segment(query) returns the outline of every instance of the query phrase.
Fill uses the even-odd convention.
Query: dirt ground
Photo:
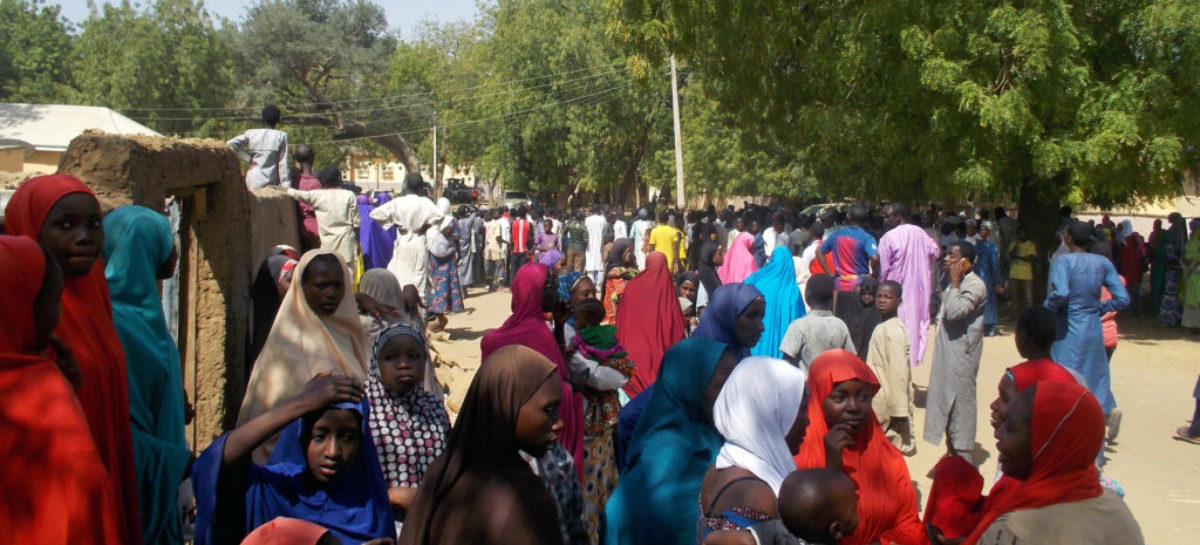
[[[1190,420],[1195,404],[1191,396],[1200,368],[1200,335],[1157,326],[1151,319],[1120,318],[1120,341],[1113,358],[1113,389],[1124,415],[1119,438],[1105,450],[1109,461],[1104,473],[1119,482],[1125,490],[1125,499],[1137,519],[1148,544],[1194,543],[1200,529],[1200,446],[1173,439],[1174,429]],[[451,316],[448,331],[452,339],[448,342],[433,341],[436,349],[445,357],[458,363],[456,367],[438,368],[439,379],[450,387],[446,405],[456,413],[479,363],[479,340],[485,332],[500,325],[509,315],[509,294],[472,289],[466,301],[467,311]],[[996,473],[995,443],[989,421],[988,405],[996,397],[996,385],[1005,368],[1020,362],[1009,327],[1002,322],[1002,335],[985,339],[983,360],[979,376],[977,456],[983,460],[981,471],[989,477]],[[930,485],[929,472],[945,449],[920,441],[917,455],[908,459],[909,470],[923,498]],[[914,381],[919,387],[914,431],[920,438],[924,424],[923,388],[928,385],[931,352],[914,372]]]

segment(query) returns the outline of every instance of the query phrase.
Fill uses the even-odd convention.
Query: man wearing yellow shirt
[[[1013,316],[1019,316],[1022,310],[1033,305],[1032,285],[1033,281],[1033,263],[1037,256],[1037,247],[1029,238],[1025,227],[1020,227],[1017,233],[1017,240],[1009,246],[1009,254],[1011,263],[1009,277],[1009,289],[1012,296],[1012,302],[1014,309]]]
[[[685,237],[683,232],[671,224],[668,212],[664,210],[658,214],[659,223],[650,231],[646,245],[647,251],[657,251],[665,255],[672,274],[682,269],[682,262],[686,257]]]

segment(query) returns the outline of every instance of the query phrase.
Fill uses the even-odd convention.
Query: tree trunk
[[[1061,174],[1050,179],[1025,176],[1021,181],[1018,198],[1018,220],[1027,231],[1030,239],[1036,243],[1040,258],[1035,262],[1033,291],[1036,300],[1044,299],[1049,267],[1047,256],[1056,249],[1060,241],[1056,233],[1059,227],[1059,209],[1066,194],[1060,188],[1068,187],[1067,174]]]
[[[619,206],[624,206],[628,198],[630,190],[634,188],[639,178],[638,172],[647,148],[650,132],[651,124],[647,123],[644,127],[639,138],[633,145],[630,158],[623,176],[616,202]]]
[[[418,155],[408,142],[402,136],[395,134],[394,130],[358,122],[353,122],[339,126],[342,132],[337,134],[334,138],[356,138],[367,137],[393,154],[406,168],[407,172],[419,172],[420,162]]]

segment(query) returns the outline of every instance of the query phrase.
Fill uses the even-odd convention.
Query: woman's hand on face
[[[401,317],[400,310],[392,306],[381,303],[363,293],[355,293],[355,301],[360,312],[364,313],[376,318],[388,318],[395,319]]]
[[[826,467],[838,469],[842,469],[842,450],[847,447],[851,446],[854,442],[854,436],[850,433],[848,424],[840,423],[834,425],[825,435],[824,440],[826,455]]]
[[[351,377],[340,375],[334,375],[330,373],[321,373],[314,377],[306,384],[304,389],[297,399],[315,409],[326,407],[335,403],[350,402],[356,403],[360,401],[364,394],[360,383]]]

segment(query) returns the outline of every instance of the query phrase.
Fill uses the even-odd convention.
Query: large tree
[[[332,140],[370,140],[395,156],[411,171],[419,170],[419,158],[403,133],[412,130],[415,121],[407,115],[406,97],[386,96],[389,66],[397,41],[388,27],[384,12],[378,5],[367,0],[262,0],[250,6],[234,32],[233,42],[237,56],[238,102],[249,109],[272,101],[285,107],[285,123],[323,127]]]
[[[225,106],[231,96],[231,51],[221,39],[201,0],[158,0],[147,7],[138,7],[125,0],[118,5],[106,4],[94,11],[82,25],[82,32],[76,43],[77,59],[75,70],[81,101],[90,104],[101,104],[122,111],[160,131],[168,133],[207,135],[220,130],[221,124],[193,109]]]
[[[733,119],[770,137],[763,142],[803,160],[817,187],[834,196],[887,199],[1019,200],[1023,217],[1043,233],[1051,227],[1049,209],[1071,199],[1104,206],[1178,194],[1181,174],[1195,163],[1190,151],[1200,135],[1196,119],[1200,4],[1189,0],[1147,0],[1079,4],[1060,0],[946,4],[910,0],[858,3],[819,3],[776,0],[687,1],[657,0],[608,0],[619,23],[614,33],[627,37],[632,52],[658,62],[671,50],[696,70],[706,93]]]
[[[58,102],[66,100],[72,95],[71,48],[70,24],[60,16],[60,8],[56,5],[45,5],[39,0],[0,0],[0,101],[13,102]]]

